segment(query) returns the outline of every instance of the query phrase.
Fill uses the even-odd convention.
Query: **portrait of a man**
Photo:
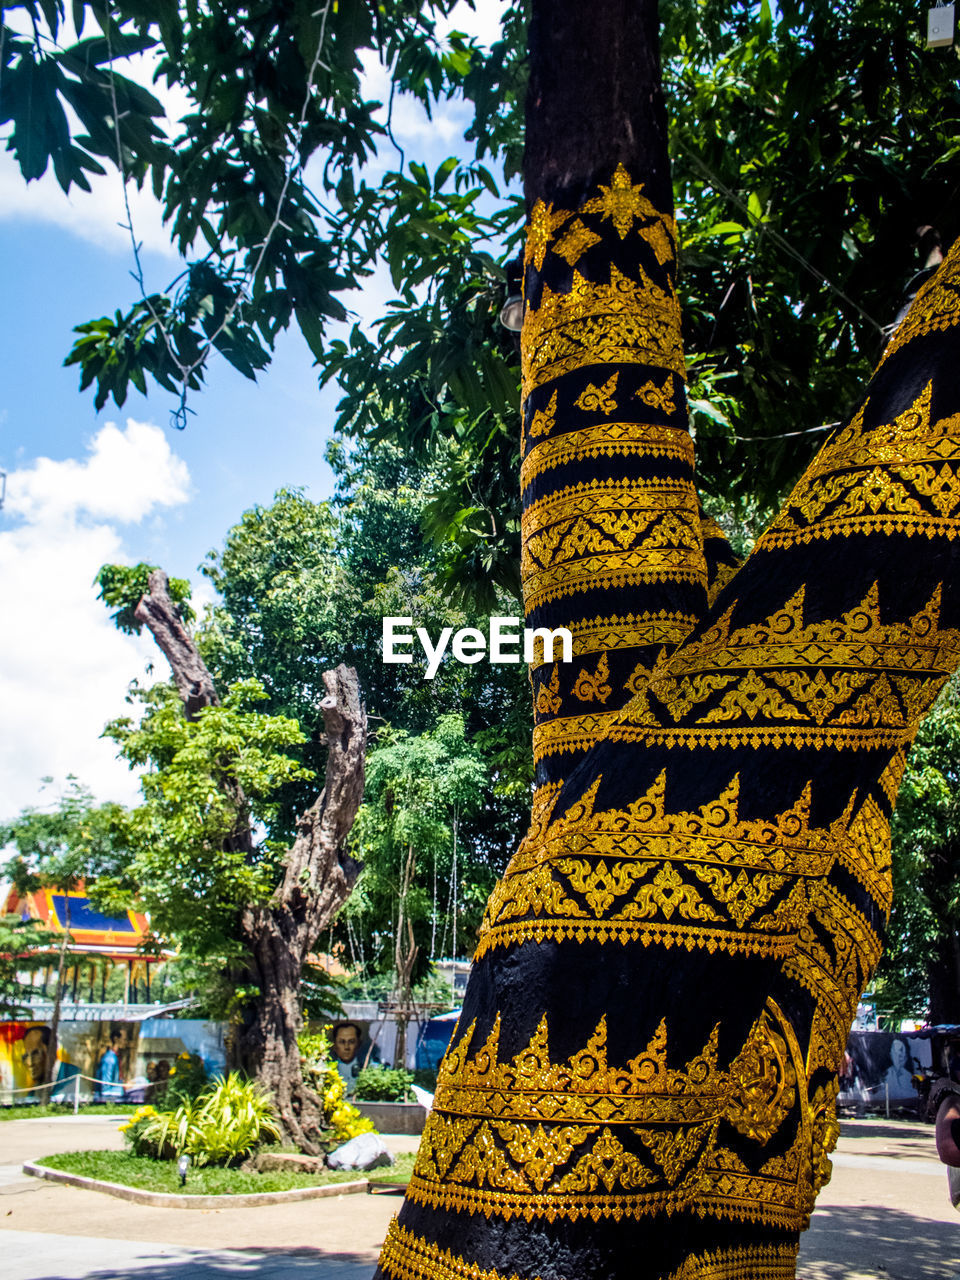
[[[26,1030],[20,1044],[19,1055],[23,1087],[35,1088],[41,1086],[45,1081],[47,1069],[47,1062],[51,1037],[51,1032],[49,1026],[31,1026]]]
[[[359,1054],[361,1038],[361,1030],[358,1024],[348,1021],[335,1024],[332,1029],[332,1049],[338,1072],[344,1083],[346,1095],[353,1096],[356,1086],[356,1078],[362,1066]]]

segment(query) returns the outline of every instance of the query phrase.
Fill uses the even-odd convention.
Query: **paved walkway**
[[[374,1263],[367,1255],[326,1253],[321,1256],[312,1248],[223,1250],[89,1237],[14,1231],[6,1231],[2,1237],[3,1259],[0,1268],[5,1280],[122,1280],[129,1275],[149,1280],[224,1280],[228,1277],[254,1277],[258,1280],[321,1280],[370,1280]]]
[[[345,1280],[370,1280],[389,1220],[400,1206],[399,1196],[358,1195],[243,1210],[173,1210],[130,1204],[94,1193],[22,1177],[18,1162],[60,1150],[120,1145],[115,1125],[80,1119],[72,1120],[0,1122],[0,1275],[5,1280],[166,1280],[224,1280],[228,1277],[254,1277],[259,1280]],[[822,1193],[811,1227],[802,1240],[798,1280],[960,1280],[960,1214],[948,1203],[945,1168],[935,1158],[932,1127],[861,1119],[844,1123],[831,1181]],[[390,1138],[394,1150],[411,1149],[414,1139]]]

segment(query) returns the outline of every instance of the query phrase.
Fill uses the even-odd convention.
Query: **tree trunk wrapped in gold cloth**
[[[714,529],[701,525],[686,414],[676,272],[676,230],[663,186],[619,163],[569,201],[539,199],[531,210],[527,237],[523,336],[523,574],[528,625],[572,629],[573,663],[542,660],[533,666],[538,781],[530,829],[489,902],[462,1014],[441,1074],[405,1205],[386,1238],[379,1275],[400,1280],[633,1280],[783,1280],[794,1276],[798,1239],[831,1166],[838,1073],[857,1000],[877,960],[890,905],[889,819],[916,726],[960,658],[960,252],[953,250],[892,340],[856,414],[831,436],[747,561],[738,570]]]

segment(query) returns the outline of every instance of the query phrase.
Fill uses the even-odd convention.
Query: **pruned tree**
[[[794,1276],[799,1237],[831,1165],[838,1074],[857,999],[879,957],[891,896],[889,820],[916,727],[960,658],[960,359],[960,249],[953,249],[894,334],[856,411],[832,434],[742,567],[699,512],[685,397],[677,261],[655,0],[533,0],[524,176],[528,209],[523,319],[523,571],[527,625],[568,626],[574,635],[574,663],[534,662],[536,788],[530,829],[489,903],[457,1032],[444,1063],[405,1205],[388,1232],[379,1277],[625,1277],[781,1280]]]
[[[131,826],[132,843],[141,850],[144,873],[138,885],[157,930],[192,939],[195,953],[228,953],[236,969],[235,982],[246,987],[245,1017],[236,1031],[235,1049],[241,1063],[272,1091],[285,1131],[303,1150],[317,1154],[316,1134],[323,1126],[323,1102],[303,1081],[297,1037],[301,1029],[300,974],[319,937],[348,896],[361,867],[347,852],[347,838],[363,795],[367,724],[355,671],[342,665],[322,674],[326,695],[321,701],[327,752],[323,790],[297,818],[294,839],[280,850],[255,835],[254,824],[280,783],[311,776],[281,750],[303,740],[293,721],[248,711],[234,692],[222,701],[193,636],[184,625],[182,595],[179,604],[162,569],[107,567],[100,575],[101,595],[128,627],[146,626],[169,662],[178,695],[177,706],[160,696],[140,726],[120,721],[109,729],[132,764],[152,764],[154,772],[144,776],[145,804]],[[145,576],[145,588],[134,603],[128,591]],[[138,883],[137,859],[128,874]]]

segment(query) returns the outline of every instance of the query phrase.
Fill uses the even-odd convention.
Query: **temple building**
[[[96,909],[82,885],[69,893],[56,889],[42,889],[21,895],[16,889],[11,889],[4,905],[4,913],[45,926],[51,933],[49,964],[24,977],[33,990],[32,1004],[54,999],[59,949],[65,933],[69,934],[64,999],[75,1005],[151,1003],[151,966],[170,958],[168,953],[147,949],[151,939],[149,924],[144,913],[133,910],[109,916]],[[122,972],[122,992],[111,976]]]

